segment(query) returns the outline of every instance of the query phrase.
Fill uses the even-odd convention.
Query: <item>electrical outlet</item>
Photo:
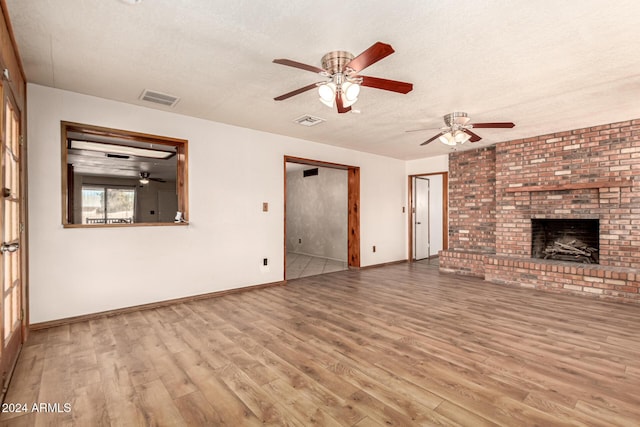
[[[302,242],[302,238],[301,240],[300,238],[298,243],[301,244]]]
[[[262,208],[263,212],[268,212],[268,202],[263,202],[263,206]]]
[[[373,250],[374,254],[376,251],[376,247],[377,246],[373,245]]]
[[[267,266],[268,264],[268,260],[267,258],[263,258],[263,266]]]

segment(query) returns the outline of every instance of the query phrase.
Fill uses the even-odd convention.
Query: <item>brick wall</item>
[[[457,152],[451,154],[449,160],[449,245],[450,251],[445,250],[440,253],[440,267],[444,271],[480,276],[484,276],[484,267],[483,254],[495,254],[496,211],[495,186],[496,181],[495,146],[476,150]]]
[[[474,266],[474,273],[493,282],[532,287],[559,292],[576,293],[626,301],[638,301],[638,282],[640,263],[640,176],[640,137],[640,119],[563,132],[497,144],[492,160],[487,148],[450,155],[450,178],[458,174],[458,181],[449,187],[451,236],[449,250],[442,253],[441,268],[445,271],[456,271],[455,265],[465,266],[465,253],[486,252],[483,267]],[[560,218],[596,219],[600,220],[600,264],[587,267],[579,264],[531,259],[531,218]],[[478,261],[469,255],[468,260],[471,265],[477,265]],[[447,252],[459,252],[453,262]],[[494,210],[489,201],[492,190],[494,195]],[[478,196],[488,202],[478,204]],[[476,220],[472,208],[479,214]],[[571,273],[577,267],[581,273]],[[486,170],[494,165],[494,171]]]

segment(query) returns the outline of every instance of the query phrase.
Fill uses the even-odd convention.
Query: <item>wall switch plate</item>
[[[268,202],[263,202],[262,207],[263,212],[268,212]]]
[[[268,264],[268,260],[269,259],[265,258],[263,260],[263,266],[267,266]]]
[[[376,251],[376,247],[374,244],[373,249],[374,254]]]

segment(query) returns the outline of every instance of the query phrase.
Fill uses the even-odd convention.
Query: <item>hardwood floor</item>
[[[33,332],[21,355],[4,404],[27,403],[28,413],[2,413],[1,425],[137,426],[142,425],[293,425],[362,426],[383,425],[630,426],[640,423],[640,307],[493,285],[477,279],[439,274],[435,265],[416,263],[334,273],[299,279],[281,286],[115,316]],[[31,412],[33,403],[60,404],[46,412]]]

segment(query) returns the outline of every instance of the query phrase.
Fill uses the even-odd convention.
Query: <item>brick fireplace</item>
[[[640,178],[636,179],[640,172],[640,119],[501,143],[495,146],[476,150],[451,153],[449,165],[449,249],[440,253],[440,270],[483,277],[489,282],[534,288],[554,292],[586,295],[626,302],[640,302]],[[599,234],[593,241],[591,237],[555,239],[564,244],[579,240],[597,253],[592,260],[583,262],[565,259],[543,259],[536,248],[540,237],[533,237],[540,224],[552,224],[559,220],[595,225]],[[569,230],[565,235],[576,234]]]

